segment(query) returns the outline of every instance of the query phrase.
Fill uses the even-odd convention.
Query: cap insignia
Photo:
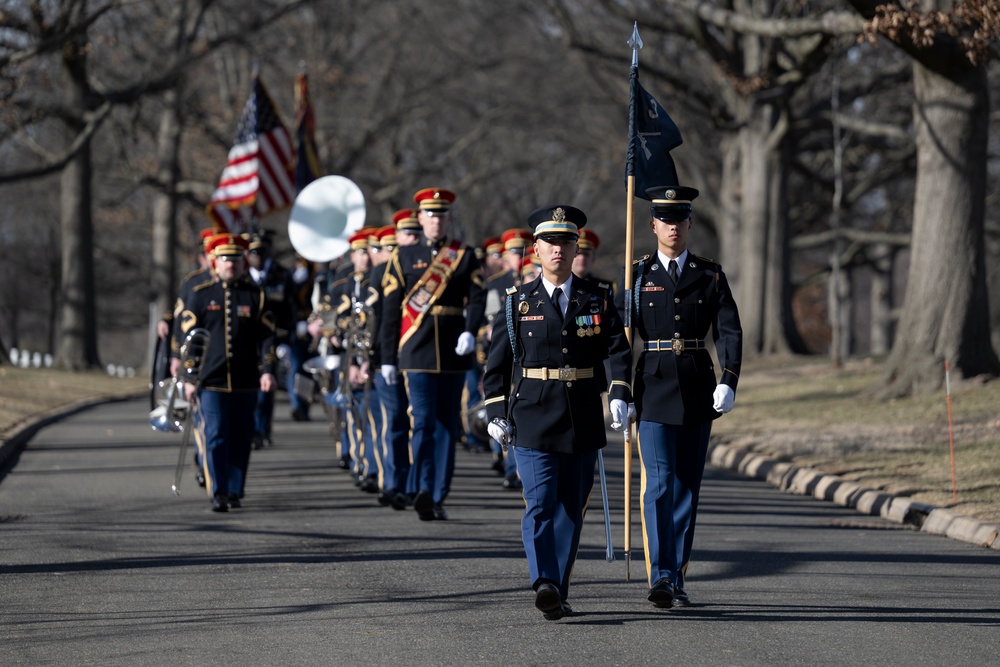
[[[435,191],[433,195],[433,197],[436,201],[437,200],[441,198],[441,195],[440,191]]]
[[[553,222],[565,222],[565,218],[566,212],[563,208],[559,207],[553,210]]]
[[[667,191],[666,189],[665,195],[667,199],[675,199],[676,197],[676,191],[672,189],[668,189]]]

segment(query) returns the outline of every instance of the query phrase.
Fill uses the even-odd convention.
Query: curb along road
[[[807,495],[853,509],[863,514],[878,516],[897,523],[911,525],[926,533],[938,535],[1000,551],[1000,527],[958,514],[950,510],[877,491],[815,469],[797,466],[792,463],[723,444],[710,445],[708,461],[718,467],[735,471],[742,475],[766,481],[781,490],[802,495]]]
[[[712,465],[737,472],[741,475],[766,481],[783,491],[810,496],[853,509],[863,514],[878,516],[899,524],[911,525],[926,533],[938,535],[1000,551],[1000,526],[964,516],[950,510],[877,491],[815,469],[797,466],[792,463],[723,444],[712,444],[709,449],[708,460]],[[82,400],[43,412],[28,419],[0,435],[0,479],[17,456],[40,429],[60,419],[102,404],[133,399],[144,393],[108,395]]]

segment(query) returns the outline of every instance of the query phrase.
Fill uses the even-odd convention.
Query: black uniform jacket
[[[191,271],[182,279],[174,309],[171,325],[171,355],[175,357],[185,336],[181,330],[179,317],[185,308],[185,303],[189,301],[191,292],[195,286],[214,279],[214,272],[205,266]]]
[[[742,334],[737,307],[725,275],[718,262],[696,256],[689,252],[676,287],[656,254],[639,259],[633,264],[632,325],[643,340],[637,344],[641,350],[644,341],[661,341],[684,340],[689,349],[692,341],[703,341],[712,327],[721,376],[718,381],[736,389],[741,367],[742,351]],[[640,352],[636,363],[634,389],[638,419],[671,425],[694,424],[714,419],[722,415],[713,409],[713,395],[718,380],[708,348],[686,350],[679,354],[672,350]],[[624,289],[615,300],[623,308]]]
[[[457,356],[455,349],[460,334],[464,332],[476,333],[484,315],[485,299],[484,284],[480,265],[473,248],[463,244],[464,254],[452,268],[451,276],[443,292],[428,310],[416,331],[404,344],[400,345],[403,300],[422,276],[440,249],[449,247],[450,239],[434,244],[426,241],[415,245],[397,247],[390,258],[382,283],[383,293],[382,319],[378,337],[381,343],[381,363],[396,366],[401,370],[441,373],[464,372],[473,367],[474,355]]]
[[[631,353],[617,309],[609,299],[608,289],[581,278],[573,279],[570,299],[565,318],[560,315],[544,288],[541,277],[506,295],[511,307],[501,309],[495,321],[483,385],[488,418],[510,419],[518,430],[515,445],[549,452],[582,453],[595,451],[607,445],[602,393],[609,390],[611,399],[630,401]],[[594,377],[570,381],[524,378],[522,369],[561,368],[594,369]],[[607,357],[610,366],[611,385],[606,387],[599,370]],[[517,356],[515,360],[508,327],[508,310],[514,321],[513,326]]]
[[[258,390],[262,373],[275,373],[276,360],[275,349],[275,328],[272,315],[267,308],[264,292],[245,275],[229,283],[212,279],[194,287],[179,318],[179,322],[184,338],[195,327],[207,329],[211,337],[200,371],[201,386],[206,389],[226,392]]]
[[[365,272],[352,272],[342,279],[335,282],[331,289],[330,299],[332,308],[336,311],[336,335],[342,339],[348,333],[355,316],[359,320],[353,325],[356,329],[354,337],[358,340],[348,342],[353,346],[350,362],[356,366],[366,361],[371,365],[374,347],[378,331],[377,318],[374,307],[378,299],[378,293],[372,285],[370,279],[372,270]],[[361,303],[357,316],[355,314],[355,302]]]
[[[296,287],[288,270],[270,258],[264,281],[260,286],[264,291],[267,301],[267,305],[273,316],[275,325],[278,342],[284,342],[288,340],[289,333],[294,330],[298,306],[296,302]]]

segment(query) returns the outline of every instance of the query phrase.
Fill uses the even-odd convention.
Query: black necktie
[[[678,278],[678,266],[676,260],[671,259],[669,263],[668,270],[668,275],[674,284],[676,285]]]
[[[553,292],[552,296],[552,300],[560,316],[562,316],[563,312],[560,299],[562,295],[562,291],[560,287],[556,287]]]

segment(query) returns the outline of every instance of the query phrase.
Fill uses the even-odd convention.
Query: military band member
[[[380,372],[375,372],[373,378],[381,409],[381,421],[382,427],[380,435],[382,467],[380,471],[378,503],[400,510],[405,509],[407,500],[405,495],[409,467],[409,421],[406,411],[408,403],[403,382],[388,386]],[[377,322],[381,320],[382,314],[381,287],[388,261],[397,246],[396,225],[388,225],[379,229],[377,235],[380,252],[373,254],[373,265],[370,282],[375,298],[372,307]],[[377,335],[371,351],[371,369],[381,370],[381,345]],[[417,222],[411,210],[396,212],[393,218],[411,218]]]
[[[198,256],[198,268],[194,269],[184,276],[181,282],[172,315],[169,319],[170,331],[169,336],[170,340],[171,362],[170,373],[172,377],[176,376],[179,362],[176,355],[183,340],[179,325],[178,316],[183,311],[185,302],[194,286],[215,278],[212,263],[213,259],[212,254],[209,250],[209,243],[213,237],[222,231],[214,228],[205,228],[200,233],[202,251]],[[163,330],[159,327],[158,333]]]
[[[635,372],[634,394],[638,421],[638,442],[643,484],[641,511],[650,601],[659,608],[690,604],[685,588],[685,576],[691,553],[700,491],[712,421],[731,410],[741,367],[742,333],[736,304],[724,272],[717,262],[694,255],[686,246],[697,189],[680,186],[663,186],[646,190],[651,206],[650,228],[657,241],[657,251],[635,262],[631,304],[632,322],[643,341]],[[712,327],[719,364],[718,378],[704,339]]]
[[[327,398],[349,402],[362,397],[360,377],[364,372],[357,365],[356,356],[346,357],[344,347],[347,328],[353,315],[353,307],[356,300],[364,303],[370,300],[368,273],[370,272],[370,255],[368,247],[369,228],[363,228],[351,236],[346,261],[341,262],[319,307],[333,312],[333,317],[314,317],[307,328],[314,337],[327,336],[334,353],[341,356],[337,376],[335,393]],[[371,433],[367,415],[359,415],[353,407],[346,405],[336,406],[343,410],[345,418],[344,432],[339,434],[339,467],[350,471],[356,484],[364,490],[373,492],[377,490],[377,464],[369,441]],[[345,372],[349,374],[350,396],[341,392]]]
[[[274,323],[262,290],[251,282],[246,274],[244,255],[249,243],[240,236],[226,233],[211,237],[208,248],[213,254],[215,278],[194,286],[177,321],[184,336],[196,327],[206,329],[211,337],[203,359],[198,388],[188,382],[184,386],[186,398],[192,402],[196,392],[204,424],[206,447],[204,466],[207,493],[212,497],[212,511],[225,512],[232,507],[240,507],[243,496],[254,428],[252,417],[258,391],[273,391],[275,387]]]
[[[385,437],[387,446],[395,462],[395,493],[391,494],[387,491],[381,502],[387,499],[394,509],[401,510],[412,503],[417,491],[416,470],[411,466],[410,451],[410,433],[409,400],[401,373],[397,372],[392,383],[388,383],[382,371],[376,374],[375,383],[379,388],[384,410]],[[396,248],[416,245],[421,241],[422,231],[415,209],[401,209],[393,215]],[[383,297],[389,260],[395,253],[390,253],[378,276],[379,300],[376,307],[380,323],[383,309]],[[381,337],[378,343],[380,365],[382,344]]]
[[[484,256],[483,265],[483,273],[484,279],[488,280],[492,276],[505,270],[505,267],[502,259],[503,251],[503,244],[500,236],[492,236],[483,241],[483,247]]]
[[[583,229],[581,232],[578,244],[578,252],[573,264],[573,272],[576,276],[585,278],[594,282],[605,282],[614,285],[611,281],[595,275],[591,271],[593,265],[597,257],[597,252],[600,245],[600,238],[596,233],[589,229]]]
[[[293,302],[295,306],[295,327],[290,331],[288,344],[289,354],[289,369],[286,388],[289,398],[292,421],[310,421],[311,394],[302,397],[297,389],[296,378],[300,375],[309,377],[304,386],[311,386],[313,378],[304,372],[304,363],[315,354],[310,351],[311,338],[308,333],[308,321],[313,309],[312,294],[317,272],[315,263],[296,255],[295,263],[290,272],[294,289]]]
[[[484,384],[491,435],[514,449],[526,507],[521,526],[535,604],[547,620],[556,620],[572,612],[567,602],[571,575],[580,541],[584,515],[592,488],[598,451],[607,444],[601,393],[608,390],[613,421],[624,428],[630,396],[631,354],[621,321],[608,293],[608,286],[573,277],[571,270],[579,229],[586,224],[586,215],[575,207],[560,205],[536,209],[527,220],[534,229],[534,249],[541,262],[542,276],[509,291],[494,328]],[[601,386],[594,371],[608,357],[612,375],[611,387]]]
[[[502,308],[508,288],[521,285],[521,270],[526,250],[533,243],[533,234],[531,230],[519,228],[513,228],[504,231],[500,238],[503,248],[502,256],[504,271],[493,276],[486,281],[486,323],[484,327],[485,333],[482,337],[485,341],[484,357],[487,354],[495,320]],[[511,451],[504,452],[500,443],[491,437],[491,450],[494,457],[493,470],[504,477],[502,487],[511,490],[521,489],[521,483],[517,473],[516,458]]]
[[[413,507],[421,520],[447,519],[443,504],[450,489],[460,418],[461,395],[466,373],[472,366],[476,331],[483,316],[485,296],[480,265],[471,247],[449,236],[450,210],[456,194],[439,187],[419,190],[414,197],[423,234],[423,243],[398,248],[389,263],[383,282],[383,320],[380,327],[382,347],[382,373],[388,385],[396,382],[398,368],[404,372],[412,422],[411,457],[417,492]]]
[[[297,308],[294,299],[295,288],[290,274],[287,269],[275,261],[272,254],[274,232],[270,230],[263,230],[251,235],[247,257],[250,279],[264,291],[268,308],[272,314],[276,329],[275,344],[279,345],[289,342],[289,334],[294,328]],[[254,448],[258,449],[273,444],[271,435],[275,392],[267,392],[261,391],[258,395],[258,400],[254,415],[255,432],[253,438]]]

